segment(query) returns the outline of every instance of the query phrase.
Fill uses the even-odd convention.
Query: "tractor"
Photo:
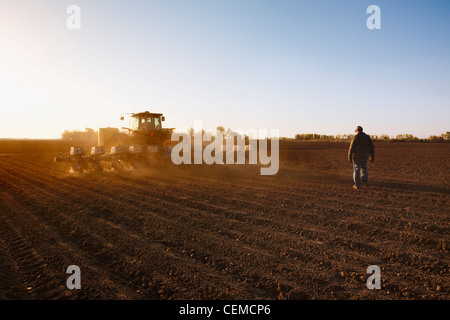
[[[175,128],[162,128],[162,122],[166,120],[162,113],[153,113],[147,111],[138,113],[130,113],[129,127],[122,127],[122,132],[117,128],[100,128],[98,131],[98,145],[91,148],[90,155],[86,155],[84,147],[71,147],[69,155],[64,155],[60,152],[55,159],[56,162],[66,162],[70,164],[71,171],[80,172],[86,171],[102,172],[104,168],[103,164],[109,163],[111,171],[120,171],[126,168],[137,168],[144,167],[170,159],[170,154],[172,147],[171,134]],[[123,114],[120,120],[124,120]]]

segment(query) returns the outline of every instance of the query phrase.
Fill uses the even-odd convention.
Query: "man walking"
[[[358,126],[355,131],[357,134],[353,138],[350,145],[348,155],[348,159],[351,164],[353,159],[353,176],[354,184],[353,189],[360,189],[361,180],[368,187],[368,182],[367,161],[370,155],[371,161],[372,163],[374,160],[374,146],[372,141],[370,137],[363,132],[363,128],[360,126]]]

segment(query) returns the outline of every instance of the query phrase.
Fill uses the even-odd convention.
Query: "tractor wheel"
[[[112,162],[111,167],[111,171],[115,172],[119,172],[123,171],[123,165],[118,161],[120,160],[115,160],[117,161]]]
[[[73,172],[82,173],[83,171],[83,169],[80,163],[76,162],[75,164],[71,165],[71,168]]]
[[[101,162],[97,162],[93,164],[93,171],[96,173],[101,173],[103,172],[103,168],[100,163]]]
[[[131,136],[132,143],[135,145],[146,145],[147,143],[147,137],[145,135],[138,133],[133,133]]]

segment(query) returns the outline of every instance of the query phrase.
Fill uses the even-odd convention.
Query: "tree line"
[[[375,141],[400,142],[424,142],[428,141],[433,142],[446,142],[450,141],[450,132],[448,131],[438,136],[432,135],[427,138],[420,138],[416,137],[411,134],[401,134],[394,136],[390,136],[386,134],[379,135],[370,135],[371,139]],[[295,134],[295,140],[315,140],[338,141],[344,141],[351,140],[354,136],[354,134],[325,135],[321,134],[310,133],[308,134]]]
[[[94,130],[90,128],[86,128],[84,132],[82,131],[76,130],[72,131],[66,130],[61,134],[61,139],[64,140],[71,141],[92,140],[97,140],[98,138],[98,131],[94,131]]]
[[[375,141],[400,142],[450,142],[450,131],[448,131],[438,136],[432,135],[427,138],[420,138],[416,137],[411,134],[401,134],[394,136],[390,136],[386,134],[379,135],[369,135]],[[85,131],[74,130],[74,131],[65,130],[61,135],[62,140],[74,141],[85,140],[98,140],[98,132],[90,128],[86,128]],[[294,138],[296,140],[314,140],[337,141],[347,141],[353,138],[354,134],[346,134],[328,135],[312,133],[305,134],[296,134]],[[229,128],[226,130],[224,126],[219,126],[215,129],[225,136],[232,135],[240,137],[238,133]],[[189,132],[194,137],[194,129],[190,127]],[[204,134],[206,130],[202,130]]]

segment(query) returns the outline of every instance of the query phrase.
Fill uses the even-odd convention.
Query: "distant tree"
[[[188,130],[191,137],[192,139],[194,136],[195,132],[194,127],[193,129],[192,127]]]
[[[225,129],[223,126],[219,126],[216,128],[218,132],[219,131],[222,135],[225,135],[226,130]]]
[[[98,132],[90,128],[86,128],[84,132],[83,131],[75,130],[73,131],[65,130],[61,135],[62,140],[74,141],[79,140],[96,140],[98,137]]]
[[[400,134],[396,136],[395,141],[409,141],[407,142],[415,141],[419,141],[419,138],[416,137],[410,134]]]
[[[443,142],[444,140],[444,136],[440,135],[442,136],[440,136],[433,135],[429,137],[428,140],[432,142]]]
[[[239,138],[240,140],[240,138],[244,138],[245,137],[241,137],[243,136],[237,132],[232,130],[233,129],[228,128],[224,133],[224,136],[227,137],[234,137],[235,140]]]
[[[328,135],[312,133],[308,133],[310,134],[296,134],[295,137],[296,140],[332,140],[339,139],[338,136]]]

